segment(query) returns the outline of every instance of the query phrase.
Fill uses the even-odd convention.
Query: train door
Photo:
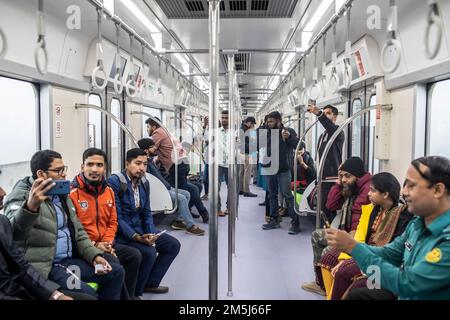
[[[104,145],[103,140],[103,127],[104,121],[102,113],[100,111],[92,109],[88,109],[88,147],[94,147],[102,150]],[[103,108],[104,103],[104,99],[100,94],[96,93],[90,93],[88,97],[88,104]]]

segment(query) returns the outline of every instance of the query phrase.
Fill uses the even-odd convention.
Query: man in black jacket
[[[44,279],[25,259],[23,254],[13,240],[12,228],[7,217],[0,213],[0,300],[16,300],[27,299],[56,300],[73,300],[59,291],[59,285],[49,280]],[[0,195],[0,210],[2,206],[3,196]]]
[[[307,111],[317,116],[325,131],[319,138],[319,141],[317,147],[319,158],[319,164],[326,146],[329,140],[339,127],[336,123],[339,112],[336,107],[329,105],[325,107],[322,112],[316,105],[309,105]],[[337,180],[339,167],[342,162],[342,153],[345,136],[342,131],[333,143],[329,152],[325,160],[323,174],[323,180],[336,177]],[[322,207],[327,218],[330,222],[334,219],[335,213],[326,209],[326,203],[329,192],[334,184],[334,180],[333,183],[326,183],[322,184]]]
[[[292,219],[289,234],[298,234],[300,231],[298,215],[294,212],[294,198],[291,191],[291,171],[293,155],[292,154],[297,145],[299,140],[296,133],[293,129],[284,127],[282,123],[282,118],[280,113],[276,111],[269,114],[267,123],[268,127],[267,148],[267,153],[274,161],[270,164],[273,174],[267,176],[269,188],[270,214],[270,221],[261,227],[265,230],[280,228],[280,224],[278,218],[278,192],[280,191],[287,205],[289,215]],[[278,157],[278,167],[276,167],[276,161],[275,157]],[[279,139],[273,141],[272,138]]]

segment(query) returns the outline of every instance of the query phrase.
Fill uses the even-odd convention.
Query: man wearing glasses
[[[124,270],[119,264],[107,262],[102,255],[102,251],[93,246],[88,236],[76,215],[74,206],[68,195],[49,195],[48,192],[54,187],[57,180],[65,180],[67,169],[60,154],[51,150],[44,150],[34,154],[31,160],[32,177],[26,177],[18,182],[5,203],[5,214],[12,224],[14,240],[25,250],[25,259],[46,278],[56,283],[63,289],[96,297],[103,300],[119,300],[124,279]],[[99,287],[97,292],[87,283],[96,283]]]

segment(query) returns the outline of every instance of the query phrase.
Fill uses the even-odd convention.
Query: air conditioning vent
[[[247,2],[245,1],[240,0],[238,1],[231,1],[231,0],[229,1],[230,11],[246,11],[247,9]]]
[[[253,0],[251,3],[251,10],[254,11],[267,11],[268,9],[269,4],[269,0]]]
[[[204,7],[202,1],[190,1],[186,0],[185,2],[187,9],[191,12],[199,12],[204,11]]]

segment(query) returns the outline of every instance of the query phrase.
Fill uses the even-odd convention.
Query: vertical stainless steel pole
[[[235,237],[236,239],[236,220],[238,215],[239,205],[238,207],[239,199],[239,188],[240,184],[239,177],[239,171],[238,160],[240,156],[240,152],[239,148],[240,144],[237,139],[241,136],[239,135],[240,125],[240,115],[239,117],[240,109],[240,100],[238,87],[237,82],[237,77],[234,69],[233,85],[234,91],[234,102],[233,106],[234,114],[234,120],[235,120],[232,124],[234,132],[233,139],[235,145],[233,155],[234,153],[235,164],[233,170],[234,183],[232,187],[234,191],[235,198],[232,204],[234,208],[233,216],[232,221],[232,253],[236,256],[235,244],[236,244]],[[235,66],[235,64],[232,65]]]
[[[210,85],[209,108],[209,120],[210,124],[209,137],[209,173],[210,203],[209,207],[210,211],[209,246],[209,300],[218,300],[218,229],[217,210],[219,186],[218,175],[218,164],[217,157],[219,144],[217,138],[219,118],[218,116],[219,108],[219,48],[220,0],[209,0],[209,29],[210,43],[209,48],[210,70]]]
[[[235,75],[234,66],[234,55],[228,55],[228,73],[229,95],[229,126],[228,135],[229,143],[228,158],[229,162],[228,167],[228,201],[227,201],[229,209],[228,234],[228,289],[227,296],[233,296],[232,287],[232,271],[233,263],[232,265],[233,245],[233,222],[235,215],[236,206],[235,205],[237,195],[235,187],[236,183],[235,168],[236,159],[235,144],[235,93],[234,73]]]

